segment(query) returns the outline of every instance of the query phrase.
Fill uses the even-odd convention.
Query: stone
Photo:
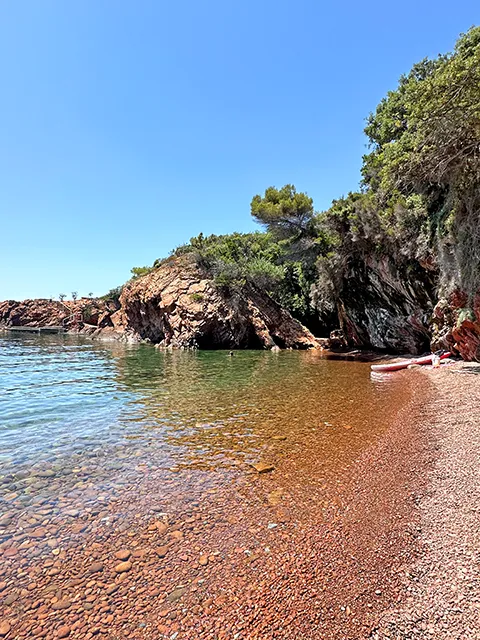
[[[269,463],[264,462],[260,462],[258,463],[254,463],[250,465],[260,474],[265,473],[267,473],[272,471],[275,469],[274,465]]]
[[[128,561],[124,562],[122,562],[115,566],[115,572],[118,573],[124,573],[129,571],[132,567],[132,563]]]
[[[92,573],[102,572],[104,568],[104,566],[102,562],[94,562],[89,568],[89,572]]]
[[[130,551],[126,549],[121,549],[114,554],[117,559],[123,561],[124,561],[128,560],[131,555]]]
[[[171,537],[176,540],[179,540],[183,538],[183,532],[182,532],[179,530],[175,530],[169,533],[169,537]]]
[[[184,587],[179,587],[172,592],[167,596],[167,600],[170,602],[174,602],[178,600],[183,596],[187,589]]]
[[[36,474],[35,475],[41,478],[45,478],[54,477],[55,475],[55,471],[51,469],[49,469],[45,470],[36,472]]]
[[[162,546],[155,549],[156,554],[161,558],[165,557],[168,551],[169,547],[168,545],[164,545],[166,546]]]
[[[113,583],[109,585],[108,586],[106,590],[107,595],[111,595],[117,591],[119,587],[117,584]]]
[[[201,566],[205,566],[208,565],[209,560],[207,555],[201,555],[199,559],[199,563]]]
[[[278,505],[282,498],[284,492],[282,488],[278,488],[270,492],[267,496],[268,503],[274,506]]]
[[[71,603],[70,601],[66,599],[62,599],[52,605],[52,609],[55,610],[63,610],[67,609],[71,607]]]
[[[2,637],[6,636],[10,632],[11,626],[9,622],[5,620],[1,621],[0,622],[0,636]]]
[[[5,601],[4,601],[7,606],[9,606],[19,598],[19,595],[16,593],[11,593],[6,596]]]
[[[65,625],[61,625],[57,631],[57,637],[60,638],[65,638],[69,636],[71,632],[71,628]]]

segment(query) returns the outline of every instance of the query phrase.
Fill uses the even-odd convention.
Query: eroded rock
[[[266,294],[250,285],[246,285],[239,291],[217,286],[209,276],[202,272],[190,258],[173,259],[147,275],[132,281],[125,286],[121,298],[121,310],[112,319],[116,331],[123,334],[127,340],[149,340],[163,348],[270,348],[275,347],[300,349],[320,348],[320,344],[311,333]]]

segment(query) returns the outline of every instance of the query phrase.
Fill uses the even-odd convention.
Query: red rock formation
[[[102,326],[101,321],[105,321],[105,314],[109,317],[110,313],[107,309],[106,304],[102,301],[94,299],[83,298],[74,302],[70,301],[62,302],[46,299],[34,299],[19,301],[8,300],[0,303],[0,327],[14,327],[18,326],[31,327],[58,327],[62,326],[71,331],[88,331],[88,327]]]
[[[449,298],[440,300],[434,310],[433,326],[432,349],[446,348],[458,354],[466,361],[480,361],[480,293],[476,295],[472,306],[466,294],[458,290],[453,292]]]
[[[121,332],[130,340],[148,339],[162,347],[185,348],[197,347],[202,348],[318,348],[320,344],[311,333],[265,293],[245,284],[240,292],[219,287],[188,258],[173,259],[147,275],[127,283],[120,298],[121,310],[111,318],[116,332]]]

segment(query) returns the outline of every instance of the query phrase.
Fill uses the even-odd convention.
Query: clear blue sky
[[[218,0],[167,2],[154,0],[0,0],[0,299],[48,296],[72,292],[101,294],[128,279],[131,266],[148,265],[194,235],[252,230],[248,204],[255,193],[290,182],[311,194],[318,210],[328,207],[331,200],[356,188],[366,141],[362,132],[366,116],[416,60],[451,50],[458,35],[480,21],[479,1],[428,0],[323,2],[319,0]]]

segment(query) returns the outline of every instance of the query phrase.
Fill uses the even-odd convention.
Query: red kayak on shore
[[[420,365],[431,364],[435,354],[431,354],[423,357],[410,359],[392,363],[376,365],[371,365],[372,371],[379,372],[388,372],[395,371],[408,368],[408,366],[413,365]],[[446,352],[439,356],[438,356],[440,360],[450,357],[450,352]]]

